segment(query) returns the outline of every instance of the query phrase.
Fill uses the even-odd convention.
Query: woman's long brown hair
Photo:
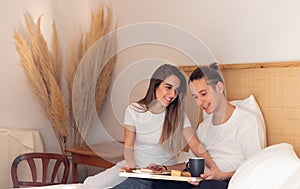
[[[168,64],[164,64],[157,68],[153,74],[151,78],[147,92],[144,98],[138,101],[138,104],[142,106],[144,111],[149,111],[149,106],[152,101],[156,99],[156,90],[163,81],[168,77],[172,75],[177,76],[180,80],[180,89],[177,98],[173,101],[166,107],[166,111],[164,123],[162,132],[159,143],[165,150],[169,152],[176,153],[182,149],[184,145],[183,144],[183,137],[182,130],[183,132],[184,115],[185,117],[184,111],[185,95],[186,97],[187,87],[186,80],[182,72],[176,67],[172,65]]]

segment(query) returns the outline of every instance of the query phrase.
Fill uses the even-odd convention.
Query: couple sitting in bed
[[[186,94],[187,86],[185,78],[179,69],[172,65],[164,64],[157,69],[152,76],[146,96],[139,101],[128,106],[125,112],[124,122],[125,126],[125,150],[124,152],[125,160],[119,163],[115,166],[97,175],[87,178],[83,184],[87,186],[102,188],[114,186],[115,189],[123,189],[170,188],[174,189],[178,188],[182,189],[186,188],[211,189],[226,189],[231,177],[242,162],[250,156],[264,148],[265,135],[263,127],[257,115],[237,106],[230,104],[225,95],[225,87],[222,75],[217,64],[215,63],[208,66],[200,67],[194,70],[189,79],[188,84],[196,103],[209,115],[199,126],[195,134],[187,117],[184,112],[184,99]],[[189,156],[197,156],[204,157],[207,168],[204,174],[198,176],[202,178],[201,182],[193,183],[173,181],[130,178],[118,177],[120,169],[129,169],[137,167],[158,167],[170,170],[183,170],[185,167],[185,162],[178,162],[176,158],[184,145],[184,140],[190,146]]]

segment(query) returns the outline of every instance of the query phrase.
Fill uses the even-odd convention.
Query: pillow
[[[234,105],[247,110],[255,114],[259,120],[260,125],[262,126],[263,132],[260,132],[261,134],[260,138],[262,142],[262,147],[266,147],[267,145],[266,128],[266,127],[263,115],[253,95],[250,95],[249,97],[243,100],[239,100],[231,101],[230,103]]]
[[[262,112],[261,111],[258,104],[257,103],[253,95],[250,95],[249,97],[243,100],[238,100],[230,101],[231,104],[243,109],[244,109],[251,112],[255,114],[259,120],[259,122],[262,127],[261,129],[264,131],[260,132],[261,134],[260,138],[262,142],[262,147],[266,147],[267,143],[266,134],[266,128],[265,123]],[[204,110],[203,113],[203,117],[204,119],[209,116],[207,114]]]
[[[293,177],[297,174],[299,174],[300,166],[300,161],[294,151],[293,146],[287,143],[281,143],[274,145],[270,146],[255,154],[244,161],[237,170],[231,179],[229,183],[228,189],[241,189],[245,188],[250,189],[265,189],[269,188],[276,189],[280,189],[285,188],[286,183],[290,180],[293,180]]]
[[[300,173],[300,167],[285,183],[282,188],[283,189],[299,189],[300,187],[300,181],[299,177]]]

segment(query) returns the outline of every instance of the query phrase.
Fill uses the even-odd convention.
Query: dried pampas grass
[[[111,79],[111,75],[116,63],[116,59],[115,55],[117,47],[115,32],[108,36],[111,20],[111,13],[108,7],[99,6],[97,10],[91,14],[91,23],[88,32],[84,33],[81,38],[77,47],[77,60],[73,44],[71,45],[67,67],[68,69],[67,80],[69,92],[69,97],[70,115],[73,115],[72,120],[73,142],[76,147],[84,144],[85,139],[94,123],[97,115],[99,115],[101,111]],[[77,80],[74,82],[75,74],[75,70],[77,73]],[[96,113],[94,110],[96,107]]]
[[[16,49],[20,58],[21,64],[29,84],[38,98],[45,113],[51,122],[56,135],[59,140],[62,151],[63,153],[68,134],[67,123],[67,110],[64,104],[64,100],[60,85],[60,77],[57,70],[61,69],[61,59],[59,59],[57,54],[61,54],[58,45],[58,40],[56,36],[52,41],[57,45],[52,49],[56,53],[51,53],[40,29],[40,21],[41,17],[39,17],[38,22],[34,23],[29,13],[25,11],[24,15],[26,28],[26,33],[22,36],[15,31],[14,36],[16,44]],[[56,29],[54,24],[53,29],[54,36],[56,33]]]
[[[53,21],[52,30],[52,45],[50,49],[40,29],[41,21],[40,16],[35,24],[29,12],[24,12],[25,26],[25,33],[22,35],[15,31],[14,36],[16,46],[16,50],[19,56],[21,64],[29,84],[40,103],[46,115],[51,122],[56,135],[60,143],[62,152],[65,153],[66,147],[70,147],[79,146],[85,143],[85,139],[94,123],[97,116],[101,111],[106,95],[107,90],[110,84],[111,76],[113,70],[116,62],[116,38],[115,34],[107,35],[111,26],[111,13],[108,7],[99,6],[97,10],[91,14],[91,22],[89,30],[81,36],[78,45],[71,43],[66,65],[66,74],[63,73],[63,57],[58,38],[55,21]],[[64,74],[66,79],[68,95],[64,96],[63,92],[62,77]],[[77,96],[74,96],[74,91],[80,91]]]

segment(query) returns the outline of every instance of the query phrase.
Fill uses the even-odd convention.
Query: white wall
[[[52,18],[56,19],[61,44],[66,52],[70,39],[77,35],[79,31],[86,30],[89,22],[90,10],[100,3],[110,4],[115,19],[120,27],[141,22],[157,22],[170,24],[183,29],[201,39],[211,51],[219,63],[234,63],[300,60],[300,13],[299,9],[300,1],[294,0],[230,0],[226,1],[206,0],[191,0],[187,1],[181,0],[150,0],[146,1],[134,0],[89,1],[73,0],[45,0],[41,1],[35,0],[20,0],[0,1],[0,42],[1,57],[0,82],[1,92],[0,105],[0,127],[21,128],[34,128],[40,130],[45,142],[46,151],[59,151],[58,144],[54,139],[54,134],[35,97],[26,83],[26,79],[20,66],[14,46],[13,29],[18,27],[23,20],[23,10],[27,10],[36,18],[43,13],[42,30],[46,36],[50,35]],[[157,45],[142,45],[126,49],[119,54],[118,60],[112,83],[115,84],[118,77],[134,63],[139,62],[143,59],[156,58],[165,59],[177,65],[194,64],[186,56],[173,49]],[[108,98],[100,119],[105,126],[108,134],[118,139],[122,139],[122,129],[119,122],[114,116],[122,117],[121,113],[115,116],[111,106],[111,99]],[[91,135],[91,141],[108,137],[103,130],[97,128]],[[121,92],[124,86],[113,86],[119,89],[118,97],[127,96]],[[153,70],[148,69],[149,75]],[[148,35],[147,32],[139,35]],[[144,94],[142,90],[138,95]],[[133,74],[127,77],[135,77]],[[110,92],[108,97],[112,97]]]

